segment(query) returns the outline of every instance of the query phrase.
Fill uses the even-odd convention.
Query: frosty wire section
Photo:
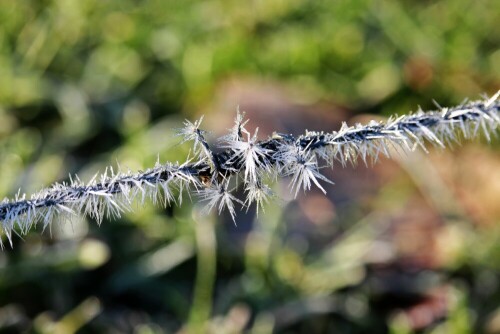
[[[392,117],[386,122],[371,122],[366,125],[347,126],[345,122],[338,131],[326,132],[309,131],[297,137],[289,134],[274,134],[266,140],[258,141],[256,129],[253,135],[245,127],[247,123],[243,114],[238,111],[233,128],[219,140],[223,152],[217,153],[210,146],[205,138],[206,132],[201,129],[202,118],[196,122],[185,121],[184,126],[178,133],[184,140],[193,142],[194,157],[183,163],[158,163],[154,167],[139,173],[123,172],[109,167],[100,177],[96,176],[86,184],[76,177],[67,183],[57,183],[30,196],[18,194],[13,200],[5,199],[0,203],[0,230],[12,244],[12,233],[26,234],[34,224],[41,223],[44,229],[56,218],[69,219],[75,215],[84,215],[96,220],[99,225],[105,216],[111,218],[120,217],[123,212],[130,211],[132,202],[138,199],[143,202],[148,198],[163,205],[178,201],[180,206],[182,192],[195,193],[202,201],[207,203],[207,211],[217,207],[218,212],[227,209],[234,221],[236,214],[235,203],[247,208],[254,202],[259,209],[273,195],[266,182],[282,177],[291,177],[290,186],[296,197],[300,189],[309,191],[313,184],[326,193],[320,182],[331,182],[319,172],[322,165],[332,166],[335,161],[345,165],[349,163],[355,164],[358,160],[376,162],[380,154],[388,156],[391,148],[406,152],[421,148],[426,151],[425,142],[444,147],[458,141],[460,137],[471,138],[482,132],[488,140],[495,134],[500,122],[499,92],[492,97],[467,103],[454,107],[426,112],[420,110],[413,114]],[[232,195],[231,180],[242,179],[246,197],[244,202]],[[179,197],[173,195],[178,190]]]

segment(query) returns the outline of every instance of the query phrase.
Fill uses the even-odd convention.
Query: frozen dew
[[[456,107],[445,108],[438,106],[439,110],[427,112],[420,110],[413,114],[391,117],[385,122],[372,121],[365,125],[357,124],[350,126],[345,123],[337,131],[325,132],[308,131],[303,135],[297,137],[287,134],[275,134],[266,140],[258,141],[256,129],[253,135],[245,129],[247,122],[243,113],[237,112],[234,124],[227,135],[220,139],[222,152],[212,151],[205,138],[206,132],[200,128],[203,118],[193,122],[185,121],[183,128],[178,131],[185,141],[193,141],[195,157],[182,163],[156,163],[154,167],[137,173],[109,167],[100,176],[97,172],[88,182],[84,182],[77,176],[70,176],[68,183],[57,183],[30,196],[18,192],[12,200],[6,199],[0,202],[0,231],[12,246],[13,234],[25,235],[34,226],[41,224],[43,229],[50,229],[54,219],[64,222],[78,216],[87,216],[100,224],[105,218],[114,219],[131,210],[134,202],[142,204],[148,201],[166,206],[175,201],[181,206],[183,193],[197,193],[209,211],[215,208],[219,213],[226,208],[235,222],[236,216],[235,202],[247,208],[254,202],[257,206],[257,212],[273,195],[269,187],[262,180],[273,180],[283,176],[291,177],[290,186],[296,197],[300,189],[309,191],[313,184],[326,194],[322,182],[332,183],[320,172],[319,160],[332,168],[335,161],[343,165],[354,164],[361,159],[366,165],[368,161],[376,162],[380,155],[388,156],[393,150],[407,152],[422,148],[425,152],[428,144],[444,147],[459,141],[463,138],[472,138],[483,134],[487,140],[496,135],[500,120],[500,92],[489,98],[485,97],[479,101],[466,102]],[[238,181],[242,177],[246,197],[243,202],[237,198],[227,189],[231,179]],[[0,244],[3,248],[2,238]]]
[[[266,172],[270,169],[268,158],[271,151],[260,146],[257,140],[258,127],[252,137],[247,131],[247,139],[246,141],[226,139],[226,144],[221,147],[223,147],[231,150],[233,153],[230,158],[226,163],[226,165],[240,164],[244,170],[244,179],[245,183],[256,184],[260,179],[262,173]]]
[[[244,203],[231,194],[227,189],[225,185],[221,184],[209,187],[199,191],[199,195],[202,201],[207,202],[205,211],[209,213],[212,209],[217,208],[219,215],[225,207],[229,212],[234,223],[236,214],[234,206],[234,201],[244,206]]]
[[[201,118],[193,123],[188,120],[184,120],[184,127],[177,131],[177,135],[184,138],[182,143],[189,141],[193,141],[193,151],[196,155],[201,156],[206,159],[212,159],[212,153],[205,139],[206,130],[199,129],[204,117],[202,116]]]
[[[177,131],[177,135],[184,137],[183,142],[190,141],[194,141],[194,145],[195,151],[199,143],[199,138],[200,134],[203,134],[203,130],[200,130],[200,126],[203,120],[203,116],[198,120],[194,122],[194,123],[188,120],[185,120],[183,124],[185,126]]]
[[[228,134],[220,138],[221,141],[229,141],[227,142],[242,141],[243,139],[243,133],[247,133],[248,135],[248,132],[245,128],[245,126],[248,122],[249,121],[244,119],[244,113],[240,112],[239,108],[238,106],[237,113],[234,123],[234,126],[230,129]]]
[[[270,188],[266,185],[259,182],[259,183],[255,184],[251,184],[246,187],[247,194],[246,199],[244,203],[247,207],[247,212],[252,203],[256,203],[257,216],[259,212],[259,208],[263,209],[263,205],[268,203],[270,198],[274,195]]]
[[[321,185],[318,180],[321,180],[333,184],[332,182],[319,172],[319,168],[317,162],[317,158],[311,151],[307,151],[296,146],[290,145],[284,145],[281,149],[281,151],[277,158],[280,162],[282,166],[282,174],[285,176],[291,176],[292,178],[290,185],[295,194],[296,198],[301,187],[305,191],[310,190],[313,182],[326,195],[326,190]]]

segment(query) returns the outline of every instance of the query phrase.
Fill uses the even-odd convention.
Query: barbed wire
[[[500,122],[499,92],[492,97],[465,103],[458,106],[425,112],[420,110],[412,114],[391,117],[385,122],[372,121],[365,125],[357,124],[351,127],[344,123],[338,131],[326,132],[307,131],[298,137],[288,134],[275,133],[266,140],[258,141],[256,129],[253,135],[245,128],[247,122],[238,110],[234,126],[227,135],[219,139],[219,148],[224,150],[218,154],[205,139],[206,132],[201,129],[202,118],[195,122],[185,121],[184,126],[178,133],[184,140],[193,142],[194,157],[183,163],[157,163],[154,167],[138,173],[126,172],[109,168],[100,176],[96,175],[88,182],[83,182],[76,176],[67,182],[57,183],[30,196],[18,193],[12,200],[4,199],[0,204],[0,232],[6,235],[12,246],[12,233],[25,234],[35,225],[41,223],[45,230],[55,219],[64,220],[77,216],[87,216],[101,223],[104,217],[117,218],[123,213],[132,210],[132,203],[137,200],[143,202],[148,199],[166,206],[177,202],[182,205],[182,192],[194,193],[203,201],[207,202],[207,212],[215,208],[220,212],[227,208],[234,222],[236,215],[235,203],[248,208],[254,202],[260,208],[273,194],[267,183],[281,177],[291,177],[290,185],[296,197],[300,190],[309,190],[313,184],[326,193],[320,182],[330,182],[320,171],[322,164],[332,167],[335,161],[344,166],[349,163],[355,164],[358,160],[376,162],[380,155],[390,156],[391,149],[407,152],[420,148],[426,151],[426,142],[443,148],[457,141],[462,137],[473,138],[482,132],[488,140],[495,134]],[[242,202],[232,194],[232,181],[237,179],[243,180],[246,199]]]

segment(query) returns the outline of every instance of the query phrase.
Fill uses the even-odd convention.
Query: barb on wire
[[[195,162],[190,160],[182,164],[166,163],[138,173],[115,171],[111,167],[102,175],[84,184],[77,176],[66,183],[58,183],[28,197],[24,194],[0,201],[0,232],[6,235],[12,246],[12,233],[25,234],[35,225],[41,223],[44,229],[55,219],[69,219],[76,215],[88,216],[100,224],[105,217],[114,218],[131,209],[132,202],[136,200],[143,202],[147,199],[166,205],[176,201],[174,189],[179,191],[178,203],[184,190],[198,194],[209,210],[216,207],[219,213],[226,207],[234,221],[236,215],[235,202],[247,208],[254,202],[258,207],[268,201],[272,193],[266,182],[279,177],[291,177],[290,186],[296,197],[300,190],[310,190],[312,183],[326,193],[320,182],[330,182],[320,171],[321,163],[331,167],[335,162],[355,164],[358,160],[376,162],[381,154],[389,156],[390,148],[394,147],[404,151],[413,151],[419,147],[426,151],[426,142],[443,148],[458,141],[460,137],[471,138],[482,132],[488,140],[495,135],[500,122],[499,92],[492,97],[467,103],[454,107],[425,112],[421,110],[412,114],[392,117],[385,122],[372,121],[366,125],[357,124],[351,127],[344,123],[338,131],[326,132],[309,131],[297,137],[292,135],[275,133],[268,140],[257,141],[257,129],[253,136],[245,127],[247,122],[238,110],[234,126],[227,135],[221,138],[223,152],[217,153],[210,147],[205,138],[206,131],[200,129],[202,118],[194,123],[186,121],[179,133],[187,141],[194,141]],[[243,201],[236,198],[229,189],[231,180],[242,179],[247,198]]]

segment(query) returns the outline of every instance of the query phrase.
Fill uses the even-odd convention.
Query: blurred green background
[[[195,198],[185,196],[182,206],[158,207],[148,203],[116,221],[104,221],[102,226],[81,217],[71,222],[56,222],[42,234],[41,225],[0,253],[0,332],[69,333],[302,333],[500,333],[500,159],[498,138],[487,144],[485,138],[452,149],[383,160],[372,167],[336,167],[327,174],[337,185],[325,185],[329,196],[313,191],[291,200],[286,180],[273,186],[277,196],[257,217],[255,209],[239,212],[236,227],[226,215],[205,215]],[[155,161],[184,161],[190,148],[173,135],[186,117],[192,121],[204,113],[206,127],[216,137],[231,125],[237,106],[245,111],[263,138],[276,130],[298,134],[307,129],[337,130],[341,121],[362,122],[412,110],[434,108],[433,99],[445,107],[500,90],[500,2],[492,0],[404,1],[211,0],[201,1],[66,0],[24,1],[0,0],[0,198],[11,197],[20,189],[28,194],[76,172],[85,181],[96,172],[116,163],[136,171],[155,165]]]

